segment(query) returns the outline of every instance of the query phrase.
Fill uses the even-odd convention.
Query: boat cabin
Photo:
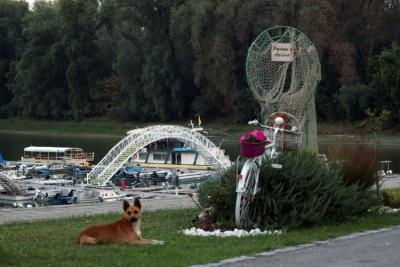
[[[24,149],[24,154],[22,158],[23,162],[35,164],[49,164],[80,165],[89,166],[94,159],[94,152],[86,153],[80,148],[64,147],[45,147],[31,146]]]
[[[149,167],[172,168],[181,168],[183,167],[191,169],[211,169],[210,163],[191,147],[187,147],[184,143],[178,140],[170,139],[163,139],[150,144],[132,156],[131,164],[135,166]]]

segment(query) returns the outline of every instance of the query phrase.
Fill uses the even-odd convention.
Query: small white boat
[[[124,196],[120,194],[115,191],[111,190],[99,190],[99,194],[98,198],[99,198],[101,202],[109,202],[120,201]]]
[[[78,204],[89,203],[93,203],[98,202],[100,201],[99,196],[99,192],[98,190],[94,190],[88,189],[90,190],[84,189],[86,190],[78,190],[76,194],[77,199],[76,203]]]
[[[14,170],[9,170],[11,171],[4,171],[3,170],[2,175],[6,177],[10,180],[16,180],[27,179],[27,176],[23,175],[19,172]]]

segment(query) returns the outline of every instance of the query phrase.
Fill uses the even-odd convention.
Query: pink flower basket
[[[263,154],[265,150],[265,146],[267,142],[268,141],[257,143],[259,142],[252,142],[240,141],[240,155],[244,157],[251,158],[253,158],[259,156]]]

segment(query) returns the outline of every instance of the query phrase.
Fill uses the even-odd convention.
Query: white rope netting
[[[291,27],[277,26],[263,31],[252,44],[248,52],[246,67],[246,72],[248,83],[254,97],[261,104],[261,113],[265,122],[271,114],[277,112],[286,112],[291,114],[296,117],[299,123],[299,132],[304,135],[303,144],[316,151],[317,147],[315,100],[315,90],[318,82],[321,78],[319,58],[315,47],[306,35]],[[288,44],[288,50],[284,51],[285,44]]]

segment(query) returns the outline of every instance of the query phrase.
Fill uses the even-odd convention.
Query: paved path
[[[209,267],[213,266],[236,267],[244,266],[249,267],[263,266],[264,267],[297,267],[295,266],[320,267],[396,267],[400,266],[400,226],[387,228],[359,233],[337,238],[332,240],[316,242],[309,244],[285,248],[262,253],[249,257],[241,257],[225,260],[218,263],[203,265]]]
[[[18,221],[27,221],[75,216],[80,215],[87,215],[116,212],[122,212],[122,202],[110,202],[106,203],[94,203],[90,204],[64,205],[43,207],[33,208],[0,210],[0,224]],[[145,198],[149,196],[145,195],[141,200],[142,206],[144,211],[150,211],[162,209],[194,208],[195,206],[194,201],[187,196],[180,196],[160,194],[158,195],[152,193],[153,198]]]
[[[383,178],[381,182],[382,182],[381,188],[383,189],[386,188],[399,188],[400,186],[400,176],[397,174],[389,176]]]

